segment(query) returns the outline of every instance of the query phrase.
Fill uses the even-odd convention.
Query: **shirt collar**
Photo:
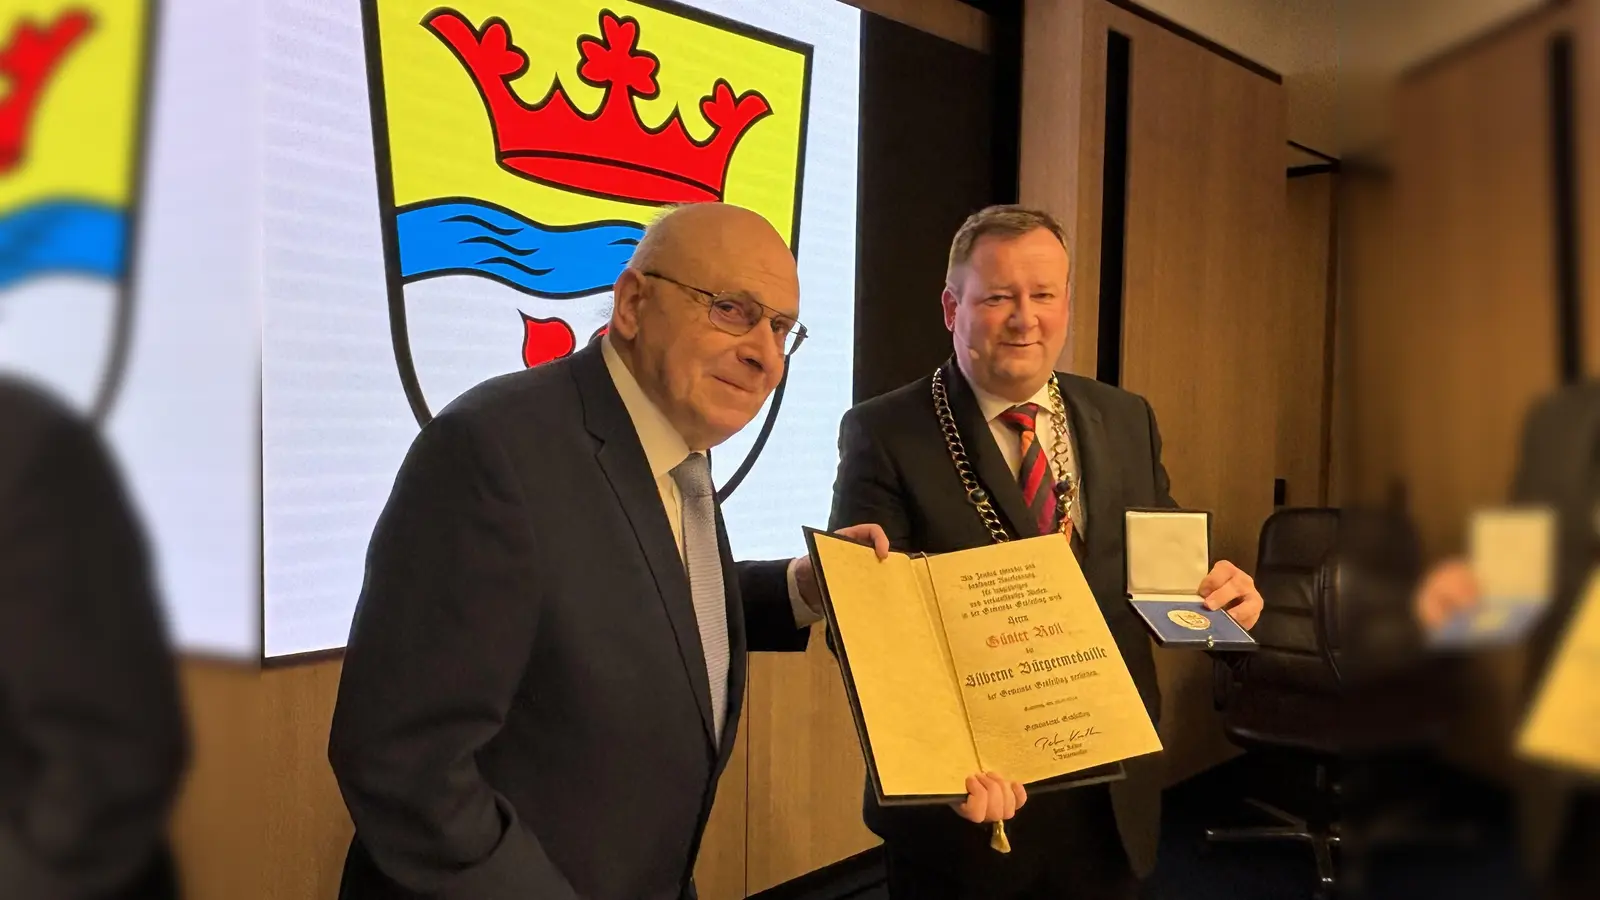
[[[992,422],[1000,415],[1017,404],[988,392],[968,379],[968,383],[972,390],[986,422]],[[1045,411],[1052,409],[1049,392],[1048,380],[1035,394],[1026,401],[1037,404]]]
[[[644,392],[636,378],[609,339],[609,334],[601,337],[602,352],[607,368],[632,422],[643,447],[653,478],[658,480],[668,474],[690,454],[690,448],[657,405]]]

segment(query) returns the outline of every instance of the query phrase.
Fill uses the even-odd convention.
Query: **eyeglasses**
[[[737,336],[745,336],[764,319],[770,319],[772,333],[778,339],[783,355],[788,356],[796,352],[807,336],[807,329],[792,317],[766,306],[743,292],[714,292],[690,285],[653,271],[642,271],[643,276],[668,282],[692,294],[696,300],[706,305],[709,319],[714,326],[726,333]]]

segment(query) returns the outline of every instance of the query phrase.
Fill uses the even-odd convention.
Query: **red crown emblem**
[[[23,21],[15,27],[0,54],[0,79],[11,86],[0,102],[0,173],[8,172],[20,164],[26,150],[35,110],[44,86],[72,47],[92,26],[92,20],[86,12],[76,10],[63,13],[48,30],[41,30],[31,22]]]
[[[452,9],[431,13],[422,23],[450,47],[474,79],[492,120],[499,164],[510,172],[531,180],[602,197],[656,204],[722,200],[729,161],[739,140],[755,122],[773,111],[765,98],[754,90],[736,96],[726,79],[716,80],[711,94],[701,100],[700,111],[715,130],[707,141],[695,141],[686,131],[679,109],[654,130],[640,120],[632,98],[658,96],[657,56],[637,50],[639,22],[604,11],[599,18],[603,37],[585,36],[577,42],[582,59],[577,73],[584,82],[606,90],[598,111],[588,115],[576,109],[557,78],[546,99],[532,106],[522,103],[509,84],[529,67],[526,54],[511,43],[510,31],[503,19],[490,18],[479,31]]]

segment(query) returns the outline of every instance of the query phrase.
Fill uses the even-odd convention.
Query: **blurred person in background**
[[[1538,402],[1525,421],[1510,502],[1519,505],[1545,505],[1557,512],[1556,569],[1551,607],[1529,640],[1525,684],[1529,691],[1536,689],[1600,557],[1600,382],[1564,388]],[[1521,775],[1518,802],[1524,861],[1552,898],[1600,898],[1600,791],[1593,787],[1577,789],[1556,773],[1529,769]],[[1438,564],[1424,577],[1415,597],[1417,618],[1425,628],[1435,628],[1453,616],[1477,607],[1482,598],[1468,560],[1453,557]],[[1600,740],[1600,722],[1594,725]]]
[[[166,838],[167,821],[186,761],[186,742],[175,667],[159,610],[145,538],[112,460],[94,428],[53,397],[23,382],[0,375],[0,612],[0,897],[21,899],[163,900],[179,895]]]

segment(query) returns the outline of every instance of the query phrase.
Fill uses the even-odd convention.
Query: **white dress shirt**
[[[652,400],[646,395],[633,374],[611,343],[608,335],[601,338],[603,356],[612,379],[640,439],[681,559],[684,558],[684,546],[681,495],[671,473],[693,450]],[[796,574],[798,560],[792,560],[787,568],[788,592],[797,627],[806,627],[820,620],[821,616],[806,604],[799,591]]]
[[[991,394],[968,379],[968,383],[977,399],[982,414],[1014,478],[1018,478],[1022,459],[1020,433],[1000,417],[1004,412],[1019,404]],[[1052,482],[1063,475],[1056,471],[1059,461],[1054,458],[1051,452],[1055,443],[1055,426],[1056,414],[1051,403],[1048,382],[1024,403],[1036,403],[1040,408],[1035,422],[1036,438],[1040,443],[1052,476]],[[1079,479],[1078,450],[1070,420],[1065,425],[1070,458],[1065,461],[1066,475]],[[1078,481],[1078,499],[1073,508],[1072,515],[1074,525],[1080,536],[1086,536],[1087,517],[1084,501],[1084,485]]]

